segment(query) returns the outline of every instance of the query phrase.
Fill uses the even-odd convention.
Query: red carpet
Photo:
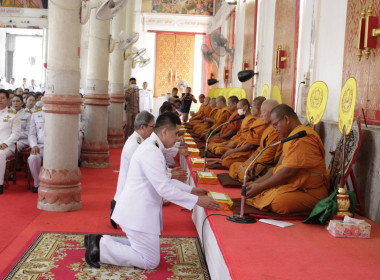
[[[197,279],[201,280],[210,279],[205,264],[197,237],[160,237],[161,249],[161,256],[160,265],[157,269],[151,270],[143,270],[135,268],[121,267],[102,264],[100,269],[94,269],[89,267],[84,260],[85,249],[83,243],[84,235],[80,234],[56,233],[41,233],[27,250],[19,258],[15,265],[9,268],[6,273],[0,275],[6,279],[98,279],[170,279],[174,280],[187,279]]]
[[[115,230],[110,226],[109,217],[110,202],[114,195],[116,188],[118,173],[114,171],[119,169],[121,149],[110,149],[110,167],[105,169],[99,169],[81,168],[82,178],[81,182],[82,186],[82,209],[78,211],[61,213],[41,211],[36,208],[37,202],[37,195],[26,189],[26,181],[23,177],[23,173],[19,172],[16,185],[10,184],[9,189],[5,190],[4,194],[0,195],[0,214],[1,219],[0,227],[2,235],[0,239],[0,272],[2,272],[8,265],[23,249],[29,243],[32,236],[39,232],[95,233],[112,234],[122,234],[121,230]],[[161,235],[168,236],[198,236],[191,219],[191,212],[184,211],[179,207],[175,205],[170,205],[164,208],[163,214],[164,230]]]

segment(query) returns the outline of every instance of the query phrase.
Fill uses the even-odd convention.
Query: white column
[[[86,127],[85,128],[85,138],[83,143],[81,156],[82,160],[82,166],[93,168],[107,168],[109,165],[109,146],[107,140],[108,112],[107,111],[109,103],[108,85],[109,54],[108,50],[110,27],[110,21],[101,21],[95,18],[95,13],[96,9],[92,9],[90,20],[89,43],[87,70],[87,77],[85,93],[85,99],[84,103],[86,107],[85,112]]]
[[[134,29],[135,13],[135,1],[128,1],[126,8],[126,15],[125,32],[128,34],[135,31]],[[132,64],[130,59],[129,59],[125,61],[124,66],[124,88],[126,88],[129,84],[129,79],[131,76],[132,68]]]
[[[113,148],[119,148],[124,146],[124,132],[122,127],[123,121],[123,108],[124,96],[123,92],[124,70],[124,50],[119,49],[117,43],[114,50],[110,55],[110,61],[109,78],[110,84],[109,88],[110,104],[108,108],[108,129],[107,134],[109,146]],[[112,38],[117,41],[119,40],[119,35],[120,31],[125,29],[125,21],[126,11],[125,6],[113,19],[111,23],[111,30]]]
[[[71,211],[81,209],[81,189],[80,182],[81,174],[78,167],[77,161],[79,118],[81,99],[78,94],[80,77],[78,49],[81,35],[79,17],[80,0],[67,0],[64,5],[58,5],[54,2],[49,2],[49,23],[48,36],[49,40],[47,58],[47,78],[46,93],[43,99],[44,105],[43,110],[46,114],[45,125],[45,139],[43,165],[39,176],[40,180],[38,203],[37,207],[42,210],[53,211]]]

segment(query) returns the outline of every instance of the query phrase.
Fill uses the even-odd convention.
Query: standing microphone
[[[204,162],[203,171],[205,171],[206,167],[207,152],[208,146],[208,141],[211,136],[217,131],[217,129],[226,124],[234,122],[242,119],[245,118],[245,115],[240,115],[240,116],[229,121],[223,123],[216,127],[209,135],[206,140],[206,142],[204,154]]]
[[[247,173],[250,168],[256,161],[263,152],[267,149],[280,144],[296,139],[301,138],[307,135],[306,131],[304,130],[303,130],[291,136],[276,142],[266,147],[258,153],[258,154],[252,161],[245,170],[244,177],[241,194],[241,200],[240,215],[238,216],[231,216],[227,217],[227,220],[232,222],[249,224],[251,223],[255,223],[256,221],[255,219],[247,215],[244,215],[244,209],[246,194],[246,181]]]

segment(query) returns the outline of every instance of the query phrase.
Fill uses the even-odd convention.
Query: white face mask
[[[244,109],[238,109],[238,113],[240,116],[245,114]]]
[[[136,88],[136,84],[130,84],[130,88],[132,88],[132,89]]]

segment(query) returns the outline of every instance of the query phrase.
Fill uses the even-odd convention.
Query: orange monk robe
[[[223,126],[221,128],[219,135],[223,135],[229,131],[231,130],[235,131],[235,135],[240,128],[242,123],[242,120],[238,120],[240,121],[236,121],[226,124]],[[209,144],[212,143],[222,143],[227,141],[230,139],[215,138],[213,135],[209,140]],[[233,119],[237,118],[239,115],[237,110],[235,110],[230,116],[227,121],[231,121]]]
[[[194,117],[192,117],[188,124],[188,125],[192,125],[191,126],[195,124],[196,123],[198,123],[194,121],[200,120],[204,120],[203,119],[205,113],[204,111],[205,107],[204,103],[202,103],[197,113]]]
[[[233,136],[229,141],[221,143],[213,143],[209,144],[208,149],[210,151],[215,154],[222,155],[228,150],[231,149],[235,148],[239,142],[248,137],[249,129],[254,121],[256,120],[254,116],[252,115],[247,115],[242,121],[241,127],[240,128],[236,135]]]
[[[238,148],[248,143],[249,143],[255,146],[259,146],[261,141],[261,135],[262,137],[264,130],[269,126],[263,122],[261,118],[258,118],[257,120],[253,122],[249,132],[246,139],[241,139],[236,147],[237,148]],[[222,165],[229,168],[234,162],[243,162],[247,160],[249,158],[253,151],[251,149],[250,151],[233,153],[229,155],[222,160]]]
[[[216,129],[218,126],[227,121],[231,114],[229,111],[227,105],[226,107],[219,109],[214,119],[216,120],[214,122],[210,129]]]
[[[207,122],[204,122],[197,124],[193,126],[193,129],[194,133],[199,135],[200,134],[205,130],[209,129],[211,126],[211,124]],[[208,116],[205,118],[210,118],[215,120],[216,114],[217,114],[219,109],[217,107],[213,107]]]
[[[254,167],[257,163],[274,166],[278,161],[282,153],[282,144],[266,149],[259,157],[256,161],[251,167],[252,170]],[[251,154],[250,159],[252,160],[266,147],[282,139],[272,125],[269,125],[265,130],[262,135],[260,145],[258,149]],[[251,161],[247,163],[241,162],[235,162],[230,166],[229,171],[230,178],[237,179],[242,183],[244,179],[244,174],[248,166],[251,162]],[[259,172],[264,169],[264,165],[259,165],[254,173]],[[243,165],[244,169],[240,172],[238,172],[240,165]],[[251,179],[255,176],[250,176],[247,173],[247,179]]]
[[[318,202],[328,196],[329,180],[329,172],[326,168],[325,163],[325,150],[319,135],[311,128],[304,125],[299,125],[288,135],[291,136],[304,129],[307,133],[307,136],[291,141],[287,142],[283,144],[283,157],[281,161],[273,170],[273,175],[284,167],[300,169],[296,176],[290,179],[288,183],[272,188],[265,190],[254,197],[246,200],[248,204],[260,209],[266,208],[274,212],[285,214],[288,213],[311,211]]]

